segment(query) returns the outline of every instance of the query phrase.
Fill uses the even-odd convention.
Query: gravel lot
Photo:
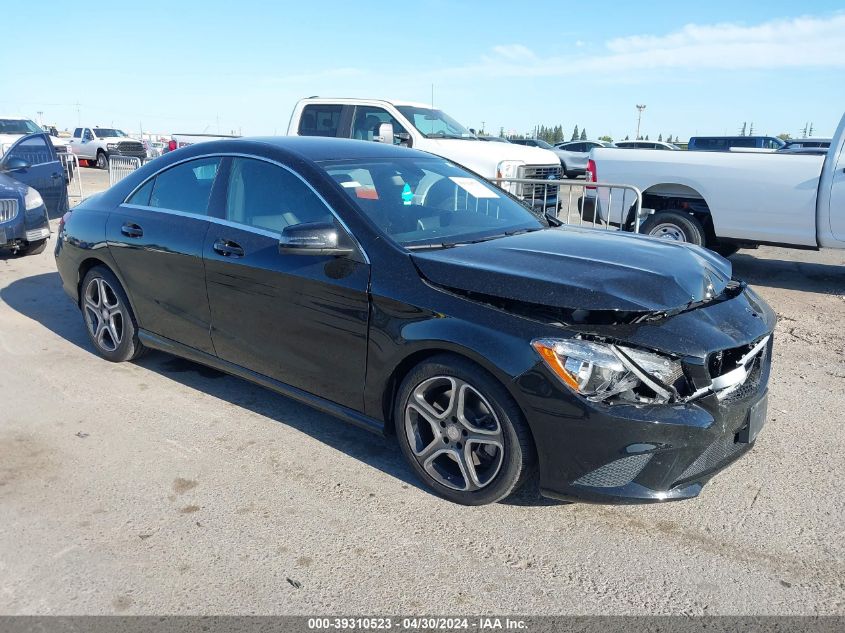
[[[41,256],[0,259],[0,383],[3,395],[0,427],[0,614],[209,614],[435,613],[594,614],[845,614],[845,524],[843,401],[845,397],[845,253],[763,248],[734,256],[735,273],[751,282],[779,314],[768,423],[749,455],[714,479],[696,500],[654,506],[610,507],[557,503],[538,497],[535,484],[509,502],[481,508],[454,506],[421,490],[392,439],[379,438],[248,383],[157,352],[133,364],[112,365],[93,354],[80,315],[61,290],[51,248]],[[106,173],[82,169],[87,193],[108,182]]]

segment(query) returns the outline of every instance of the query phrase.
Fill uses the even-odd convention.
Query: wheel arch
[[[653,185],[642,191],[642,208],[660,210],[672,210],[690,213],[701,223],[705,231],[706,243],[713,243],[717,238],[715,230],[713,215],[705,197],[699,190],[692,186],[676,182],[666,182]]]
[[[483,357],[476,354],[465,348],[461,348],[447,342],[433,342],[406,355],[396,364],[386,382],[382,393],[381,406],[385,429],[385,434],[391,435],[394,431],[393,414],[399,387],[405,378],[415,367],[431,358],[442,355],[453,356],[469,362],[482,368],[495,379],[512,399],[522,415],[531,436],[532,442],[535,442],[532,430],[523,406],[513,388],[512,381],[506,379],[502,372]]]
[[[137,321],[138,315],[133,303],[131,295],[123,278],[116,266],[109,262],[98,257],[89,256],[81,261],[78,267],[76,289],[77,287],[77,304],[80,305],[82,300],[82,283],[85,277],[91,269],[98,266],[102,266],[111,272],[119,281],[128,300],[131,311]]]

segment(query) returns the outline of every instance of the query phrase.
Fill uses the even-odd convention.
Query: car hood
[[[0,198],[16,198],[26,191],[27,185],[4,174],[0,174]]]
[[[522,304],[519,311],[524,312],[525,305],[574,311],[602,311],[636,313],[648,313],[678,310],[720,295],[731,279],[731,264],[723,258],[700,247],[636,235],[594,229],[559,227],[434,251],[417,251],[410,255],[423,277],[433,284],[470,297],[494,303],[499,299]]]
[[[494,178],[496,174],[496,168],[501,161],[519,161],[527,165],[543,165],[560,166],[560,158],[553,152],[548,150],[508,143],[499,143],[475,140],[441,139],[427,139],[418,148],[454,161],[488,178]]]

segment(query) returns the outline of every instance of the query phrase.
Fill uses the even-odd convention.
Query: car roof
[[[331,104],[335,103],[344,104],[349,104],[370,103],[374,102],[396,106],[406,106],[431,109],[433,105],[404,100],[398,100],[378,98],[361,98],[339,97],[310,97],[302,100],[302,102],[315,103],[324,103]]]
[[[180,150],[186,157],[189,153],[210,153],[251,150],[258,152],[267,147],[274,148],[297,155],[302,158],[315,162],[364,158],[434,158],[435,156],[426,152],[399,146],[367,141],[329,137],[307,136],[271,136],[267,137],[246,137],[196,143]]]

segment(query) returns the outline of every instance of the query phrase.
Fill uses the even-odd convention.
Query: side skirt
[[[369,431],[381,435],[385,435],[386,424],[352,409],[320,397],[235,364],[139,328],[138,336],[141,342],[147,347],[175,355],[238,377],[254,383]]]

